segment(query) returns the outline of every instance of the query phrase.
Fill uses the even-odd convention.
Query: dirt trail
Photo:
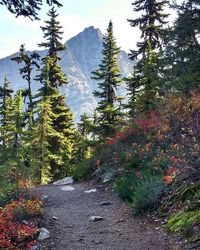
[[[45,211],[44,218],[41,222],[42,226],[47,228],[50,231],[51,237],[42,242],[39,249],[52,250],[184,250],[189,248],[184,245],[177,239],[165,233],[159,224],[153,224],[145,221],[145,219],[138,218],[134,218],[131,212],[115,194],[112,190],[103,186],[98,186],[98,184],[88,184],[83,183],[71,185],[75,189],[72,191],[61,190],[65,186],[45,186],[40,188],[39,191],[44,195],[48,195],[48,199],[45,203]],[[90,216],[102,216],[104,220],[93,222],[89,220]],[[92,188],[97,188],[97,192],[88,194],[83,192]],[[102,206],[101,203],[108,200],[112,204]],[[58,217],[58,220],[52,219],[53,216]]]

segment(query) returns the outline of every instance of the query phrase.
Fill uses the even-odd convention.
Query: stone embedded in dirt
[[[48,199],[48,195],[42,195],[41,199],[43,200],[41,201],[44,201]]]
[[[23,219],[22,224],[27,225],[29,224],[28,221],[24,220]]]
[[[85,240],[82,238],[80,238],[76,241],[81,242]]]
[[[54,220],[59,220],[58,217],[54,216],[51,218]]]
[[[38,238],[39,241],[42,241],[50,237],[50,232],[45,228],[41,228],[40,231]]]
[[[84,193],[88,193],[86,194],[97,192],[97,189],[92,189],[84,191]]]
[[[104,201],[99,204],[102,206],[106,206],[114,204],[113,203],[109,201]]]
[[[75,189],[75,187],[69,186],[64,186],[59,188],[61,189],[59,190],[64,191],[74,191]]]
[[[96,188],[100,190],[106,189],[105,188],[105,186],[103,185],[98,185]]]
[[[116,220],[115,223],[121,223],[125,221],[122,219],[118,219],[120,220]]]
[[[66,225],[63,227],[68,228],[73,228],[75,226],[71,225]]]
[[[90,216],[90,221],[94,221],[92,222],[96,221],[100,221],[103,220],[103,217],[99,216]]]
[[[101,241],[92,240],[91,242],[95,243],[97,245],[104,243]]]
[[[59,180],[53,183],[53,185],[59,185],[57,186],[64,185],[72,184],[74,181],[72,177],[66,177],[64,178]]]

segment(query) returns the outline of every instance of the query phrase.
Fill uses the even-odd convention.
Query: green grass
[[[200,210],[195,210],[197,211],[193,211],[181,212],[170,217],[166,226],[166,227],[170,232],[179,233],[180,233],[186,236],[194,236],[193,233],[193,227],[196,225],[200,225]],[[199,236],[200,238],[200,235]]]

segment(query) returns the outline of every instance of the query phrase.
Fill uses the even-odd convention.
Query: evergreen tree
[[[52,98],[58,90],[50,86],[49,79],[49,67],[50,59],[47,55],[42,61],[42,66],[40,69],[40,74],[36,80],[40,81],[41,85],[42,85],[34,97],[35,101],[34,103],[35,111],[37,114],[35,121],[25,132],[23,138],[23,155],[29,158],[32,172],[36,177],[36,181],[40,184],[46,183],[51,180],[52,175],[51,170],[51,159],[55,159],[55,155],[50,151],[50,138],[57,135],[59,138],[59,134],[54,130],[53,125],[53,119],[55,119],[52,109]]]
[[[43,100],[41,100],[40,104],[38,106],[38,115],[37,122],[32,131],[32,137],[31,135],[32,143],[31,145],[32,153],[35,157],[34,162],[36,166],[37,180],[38,178],[39,183],[44,184],[48,183],[51,179],[52,176],[51,171],[51,160],[56,158],[57,156],[51,153],[51,146],[49,142],[51,137],[53,137],[58,134],[57,133],[53,128],[52,123],[53,125],[53,121],[54,115],[52,111],[52,107],[51,102],[49,97],[44,96]]]
[[[9,146],[11,142],[11,134],[10,136],[12,119],[13,112],[12,105],[12,95],[13,91],[10,87],[10,83],[7,79],[6,76],[2,87],[0,87],[0,117],[1,139],[1,146],[4,151],[9,148]]]
[[[167,0],[162,0],[164,1],[156,0],[137,0],[132,3],[134,7],[134,11],[139,12],[143,11],[144,12],[140,17],[133,20],[129,19],[128,20],[128,21],[132,27],[139,27],[142,33],[141,32],[141,37],[143,41],[137,43],[137,46],[138,50],[131,50],[131,54],[130,57],[133,61],[135,59],[141,54],[143,58],[147,58],[147,60],[150,55],[149,54],[149,48],[153,51],[159,48],[161,48],[161,44],[163,39],[163,30],[162,28],[164,24],[166,24],[165,18],[169,16],[168,15],[163,13],[165,6],[170,2]]]
[[[134,118],[138,108],[137,102],[140,90],[139,89],[141,80],[141,76],[139,70],[137,66],[134,66],[134,70],[132,76],[124,78],[124,82],[125,81],[127,85],[127,89],[128,101],[124,106],[125,109],[128,109],[128,115],[130,119],[132,119]]]
[[[65,175],[69,167],[72,156],[75,131],[73,124],[73,116],[70,110],[65,103],[65,99],[64,95],[61,95],[59,89],[51,84],[50,80],[50,76],[52,57],[48,56],[42,59],[43,63],[41,68],[41,72],[37,79],[41,82],[42,86],[38,91],[36,96],[38,105],[43,102],[44,98],[47,98],[51,104],[51,109],[52,117],[50,117],[52,120],[51,124],[53,133],[52,132],[51,137],[48,137],[48,143],[49,145],[48,150],[52,156],[50,159],[50,172],[52,177],[58,177],[61,175]]]
[[[166,84],[170,90],[177,90],[181,91],[185,94],[189,94],[190,90],[194,88],[200,88],[200,44],[198,38],[200,31],[200,5],[199,1],[191,0],[183,2],[180,6],[175,4],[174,8],[178,11],[178,16],[174,23],[174,25],[171,29],[167,34],[166,44],[167,48],[166,48],[164,61],[165,65],[165,69],[164,71]]]
[[[56,96],[54,96],[54,97],[52,109],[54,114],[55,114],[55,118],[53,121],[53,127],[57,133],[59,133],[60,138],[56,137],[53,137],[50,144],[51,144],[51,148],[52,152],[54,152],[61,156],[62,161],[58,161],[55,159],[52,163],[51,168],[52,166],[52,172],[53,172],[55,176],[65,175],[67,174],[70,167],[71,161],[73,157],[73,150],[76,133],[73,122],[73,115],[70,110],[67,106],[65,102],[65,96],[60,94],[58,90]]]
[[[92,123],[91,128],[92,136],[93,140],[96,140],[97,138],[96,134],[97,136],[98,127],[98,114],[96,110],[95,109],[93,115],[92,119]]]
[[[19,16],[23,16],[38,20],[38,12],[43,4],[43,0],[21,0],[0,0],[0,4],[5,5],[10,12],[14,14],[16,14],[17,18]],[[46,0],[46,3],[49,5],[55,4],[60,7],[61,6],[63,6],[56,0]]]
[[[137,50],[131,50],[130,58],[133,60],[137,58],[140,54],[143,58],[139,62],[140,66],[139,68],[140,72],[140,76],[138,84],[141,90],[140,97],[140,105],[141,111],[147,111],[155,107],[156,98],[158,93],[159,83],[158,75],[159,67],[158,61],[159,57],[158,51],[161,51],[162,47],[163,35],[163,25],[166,24],[165,19],[168,15],[163,13],[164,8],[169,1],[149,0],[137,0],[131,4],[134,6],[134,11],[143,13],[140,17],[133,20],[129,19],[128,21],[132,27],[139,27],[141,31],[141,37],[143,40],[137,43]]]
[[[57,138],[51,138],[52,152],[57,152],[57,155],[63,156],[61,161],[59,157],[51,162],[51,168],[54,175],[58,175],[64,172],[69,166],[72,157],[73,147],[73,142],[75,134],[75,131],[73,123],[73,115],[68,107],[65,102],[65,96],[61,94],[58,88],[63,86],[63,85],[67,84],[67,80],[65,76],[62,72],[62,70],[58,63],[61,59],[58,53],[66,49],[65,45],[63,45],[61,41],[63,32],[61,31],[61,27],[57,19],[58,15],[53,7],[48,14],[50,20],[46,21],[46,26],[42,28],[46,41],[38,45],[47,49],[48,49],[47,56],[48,59],[43,58],[44,67],[41,72],[40,79],[41,83],[45,78],[49,81],[48,88],[51,93],[50,93],[52,105],[52,111],[55,115],[53,122],[53,128],[60,134],[60,138],[64,138],[62,140]],[[62,166],[64,166],[65,162],[65,167],[61,170]]]
[[[22,91],[20,89],[13,98],[11,95],[13,92],[13,90],[9,88],[9,83],[6,78],[4,84],[0,89],[0,95],[2,100],[1,103],[1,114],[0,112],[1,120],[1,128],[0,126],[1,137],[0,137],[2,145],[1,146],[1,160],[5,162],[6,164],[10,161],[14,161],[19,162],[19,155],[21,151],[22,142],[24,133],[23,128],[24,128],[23,115],[22,109],[23,105]]]
[[[36,52],[34,52],[29,55],[26,53],[25,46],[23,43],[20,48],[19,53],[16,57],[11,58],[11,60],[15,61],[19,64],[23,64],[23,66],[20,70],[20,74],[22,75],[22,78],[26,80],[28,84],[28,88],[24,93],[23,92],[24,96],[28,96],[29,100],[28,107],[28,120],[34,122],[33,114],[33,110],[34,106],[33,103],[32,84],[32,79],[31,75],[34,68],[39,69],[39,65],[37,61],[38,61],[40,57],[38,53]]]
[[[66,47],[62,42],[62,36],[63,32],[61,30],[62,27],[57,19],[58,15],[54,7],[48,12],[48,15],[50,19],[46,21],[45,20],[46,25],[45,27],[41,27],[44,34],[44,39],[45,37],[46,41],[39,44],[39,46],[44,48],[48,50],[48,55],[51,60],[51,62],[49,65],[50,68],[49,73],[49,79],[51,86],[58,88],[58,87],[62,86],[67,83],[67,79],[66,78],[64,74],[63,76],[62,70],[58,63],[61,59],[59,55],[58,56],[58,52],[65,51]]]
[[[91,134],[93,125],[91,120],[85,112],[82,116],[81,114],[80,122],[77,124],[78,128],[79,135],[77,139],[75,157],[79,163],[90,156],[91,136],[90,138]]]
[[[105,137],[112,136],[116,131],[118,121],[121,114],[118,107],[116,107],[116,103],[120,98],[116,94],[116,90],[120,83],[121,82],[117,60],[117,57],[121,50],[116,46],[116,42],[113,33],[113,25],[111,21],[110,22],[106,34],[103,39],[103,48],[102,52],[103,58],[100,65],[98,70],[92,72],[93,76],[92,79],[97,80],[99,89],[100,90],[94,91],[94,96],[99,99],[98,104],[97,110],[99,114],[98,120],[99,128],[98,134],[99,132],[100,137]]]
[[[12,149],[15,157],[16,156],[21,146],[23,133],[23,124],[24,126],[23,119],[23,114],[22,109],[23,105],[22,90],[19,90],[16,94],[14,98],[13,107],[14,113],[13,111],[12,124],[13,142]]]
[[[78,130],[76,134],[76,138],[74,150],[73,156],[74,154],[73,163],[75,164],[79,164],[79,163],[87,158],[89,158],[91,154],[91,146],[93,146],[92,134],[93,128],[93,122],[89,116],[85,113],[82,116],[81,114],[80,122],[77,124]]]
[[[10,95],[14,92],[9,88],[9,83],[6,78],[4,84],[0,89],[0,95],[2,100],[1,105],[1,124],[0,129],[1,135],[0,140],[1,138],[1,148],[0,152],[1,158],[0,156],[1,172],[4,168],[5,174],[5,179],[9,177],[7,180],[7,185],[10,181],[11,177],[9,173],[12,171],[15,176],[19,176],[20,168],[20,157],[23,131],[22,127],[23,123],[22,124],[23,119],[22,108],[22,96],[20,91],[13,97]],[[22,170],[21,173],[22,175]]]
[[[52,62],[52,61],[51,57],[47,56],[42,59],[42,64],[40,70],[40,74],[36,76],[36,80],[39,81],[42,86],[40,88],[35,96],[36,103],[37,103],[44,99],[42,98],[49,97],[54,97],[55,92],[57,92],[57,88],[51,85],[49,78],[50,73],[50,65]]]
[[[87,139],[91,131],[92,123],[89,117],[85,112],[82,116],[81,114],[80,122],[76,125],[78,125],[78,129],[81,136],[85,139]]]

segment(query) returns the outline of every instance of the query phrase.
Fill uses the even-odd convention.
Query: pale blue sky
[[[84,28],[92,25],[99,29],[104,33],[105,33],[109,20],[112,20],[114,25],[114,33],[117,40],[118,46],[127,51],[134,48],[137,40],[139,39],[139,34],[138,30],[131,27],[127,21],[127,18],[134,18],[134,12],[131,4],[133,0],[59,0],[64,6],[58,10],[60,15],[60,21],[64,31],[63,42],[82,31]],[[11,54],[17,51],[22,43],[25,43],[27,49],[32,50],[37,49],[37,43],[39,43],[43,40],[40,26],[43,25],[43,20],[47,20],[46,13],[49,9],[45,5],[39,15],[42,21],[31,21],[27,18],[21,17],[15,18],[14,15],[10,14],[4,6],[0,6],[1,21],[0,26],[0,58]]]

